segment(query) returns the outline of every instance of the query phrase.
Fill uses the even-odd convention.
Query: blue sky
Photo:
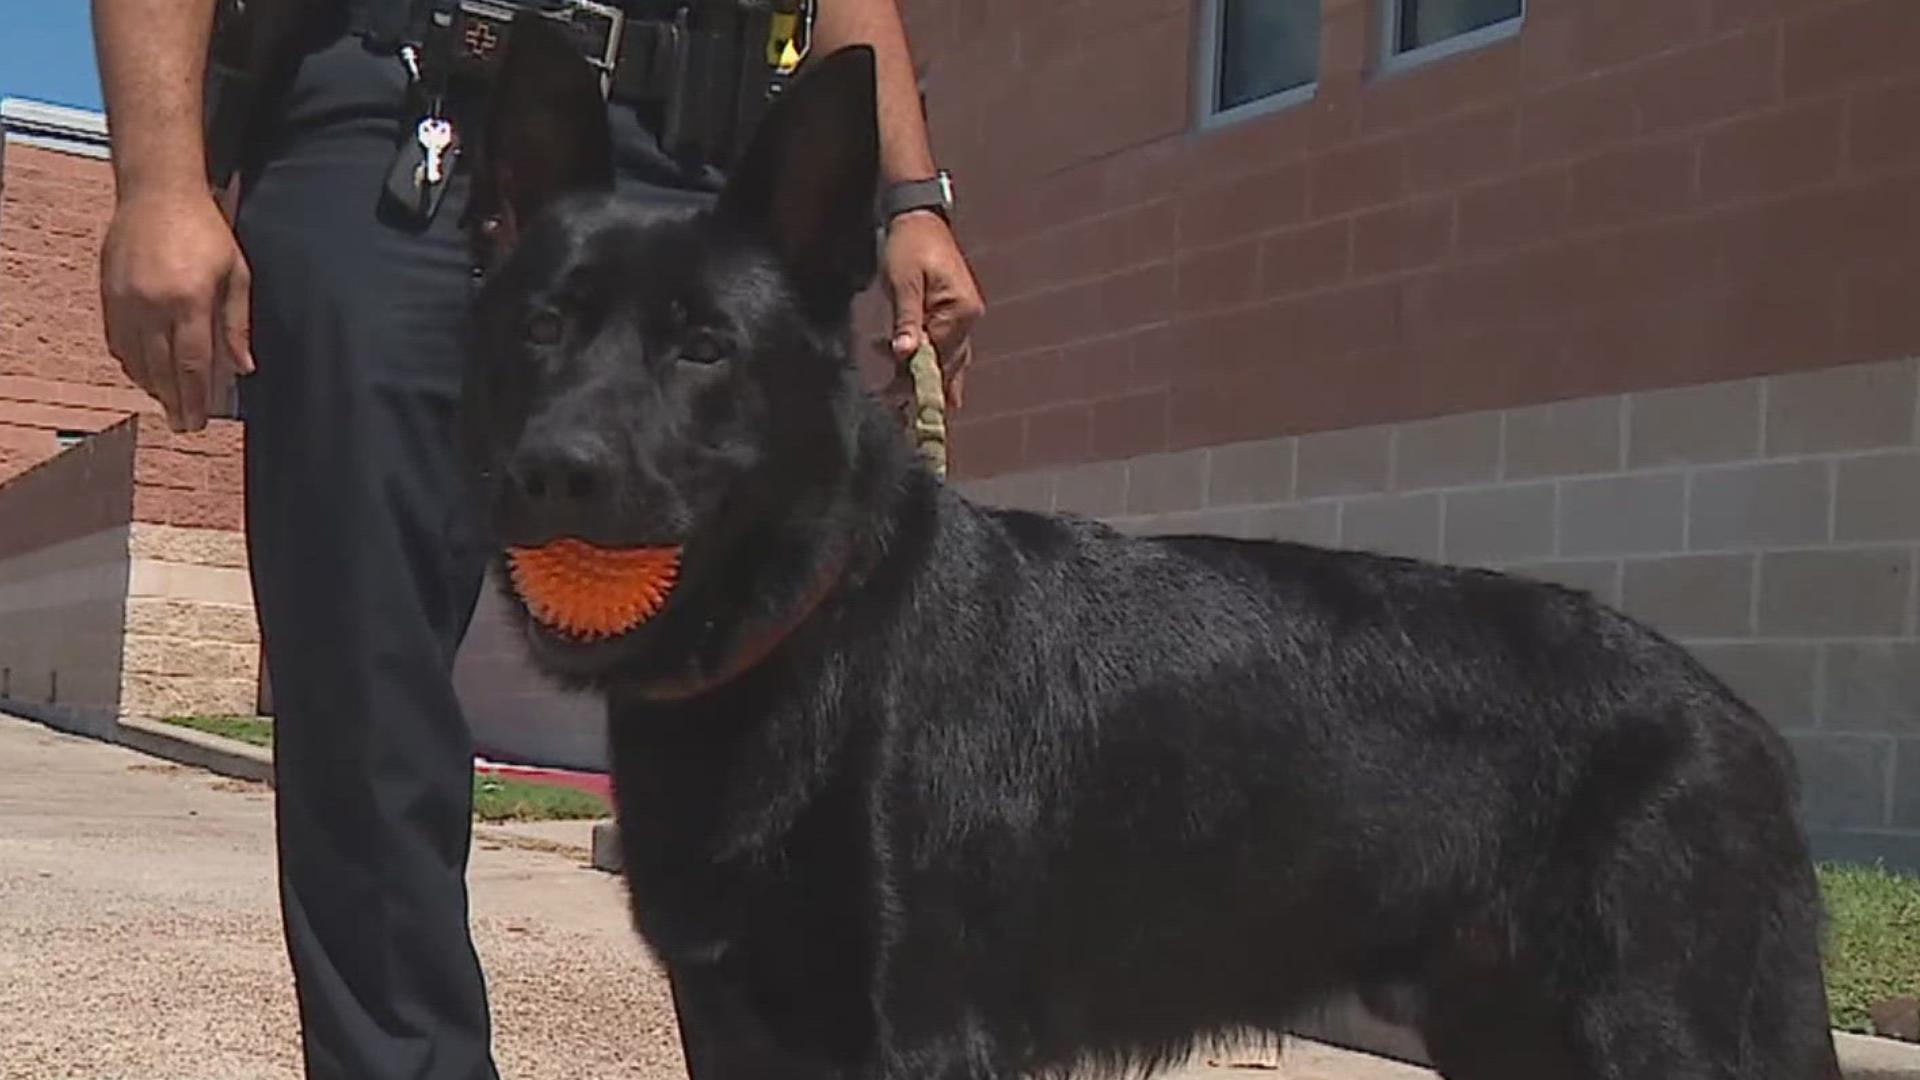
[[[101,102],[90,30],[90,6],[87,0],[0,0],[0,96],[20,96],[98,110]]]

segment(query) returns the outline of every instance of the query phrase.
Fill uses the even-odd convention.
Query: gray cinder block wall
[[[1785,732],[1796,752],[1805,792],[1803,813],[1820,857],[1920,865],[1920,364],[1905,360],[1283,438],[999,477],[964,486],[990,503],[1079,512],[1139,533],[1198,532],[1293,539],[1500,568],[1586,589],[1678,638]]]

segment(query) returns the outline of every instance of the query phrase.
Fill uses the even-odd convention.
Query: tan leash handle
[[[924,341],[908,362],[914,390],[914,402],[911,420],[911,432],[918,450],[936,476],[945,479],[948,462],[948,438],[945,411],[945,392],[936,352],[930,343]]]

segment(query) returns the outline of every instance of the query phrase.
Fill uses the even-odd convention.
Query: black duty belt
[[[457,146],[462,140],[446,125],[436,128],[450,86],[490,85],[519,17],[532,12],[560,24],[599,77],[602,94],[609,102],[639,108],[655,128],[663,150],[690,166],[727,165],[744,144],[766,106],[809,45],[812,0],[677,0],[662,17],[640,18],[602,0],[415,0],[410,4],[374,1],[354,7],[353,31],[393,44],[412,74],[409,109],[422,118],[416,148],[403,145],[387,184],[389,196],[418,221],[431,220],[439,201],[442,154],[428,143]],[[399,8],[409,9],[403,26],[393,13]]]
[[[436,14],[451,21],[442,31],[451,34],[450,58],[458,73],[484,77],[496,64],[511,34],[512,23],[519,11],[531,8],[547,15],[569,31],[584,59],[600,73],[602,93],[614,102],[635,105],[663,105],[672,94],[675,73],[690,29],[685,11],[672,19],[630,19],[620,7],[588,0],[575,0],[561,5],[512,3],[502,0],[463,0]]]
[[[424,48],[435,33],[449,34],[455,77],[487,74],[493,68],[511,35],[512,21],[523,10],[537,11],[568,27],[584,58],[601,74],[603,93],[616,104],[664,107],[675,101],[677,89],[728,91],[734,81],[764,81],[765,70],[781,68],[788,46],[794,62],[805,49],[810,0],[683,0],[662,17],[631,17],[620,6],[595,0],[426,0],[368,0],[352,7],[351,30],[399,48],[410,41]],[[735,65],[713,62],[738,49],[742,29],[765,23],[766,55],[738,55]],[[416,17],[406,14],[409,7],[421,9]]]

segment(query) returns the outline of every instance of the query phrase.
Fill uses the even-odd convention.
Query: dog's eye
[[[705,365],[713,364],[725,359],[727,352],[724,341],[716,335],[704,333],[691,336],[681,348],[681,358],[690,362]]]
[[[522,332],[525,340],[535,345],[548,346],[559,344],[564,334],[564,323],[560,315],[552,311],[544,310],[531,313],[523,323]]]

